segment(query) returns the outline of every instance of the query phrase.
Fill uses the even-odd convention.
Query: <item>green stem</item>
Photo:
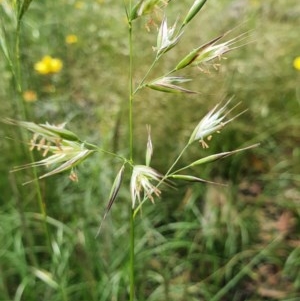
[[[129,46],[130,50],[129,63],[129,104],[128,102],[129,110],[129,114],[128,119],[129,117],[129,147],[130,159],[132,162],[133,156],[133,57],[132,28],[132,23],[133,22],[129,21]]]
[[[150,67],[139,84],[135,90],[134,90],[133,94],[135,94],[146,85],[145,84],[146,79],[158,61],[160,59],[161,55],[158,56],[157,55],[155,59],[152,63]],[[168,76],[176,71],[177,70],[173,69],[162,76],[160,76],[157,80]]]
[[[15,86],[18,96],[18,105],[17,103],[18,112],[23,120],[28,120],[28,113],[24,104],[22,100],[22,95],[23,91],[22,84],[21,59],[20,48],[20,38],[21,24],[21,20],[17,20],[16,35],[15,50],[16,66],[16,70],[14,74],[15,76]],[[46,221],[47,215],[41,192],[39,181],[35,181],[35,187],[39,209],[43,217],[43,224],[45,231],[47,239],[47,243],[50,253],[52,253],[51,241],[50,232]],[[33,153],[29,152],[30,161],[34,163],[35,159]],[[33,175],[36,180],[38,179],[37,172],[35,167],[33,167]],[[28,135],[24,136],[23,131],[21,133],[22,140],[27,141]]]
[[[132,20],[128,17],[129,33],[129,63],[129,100],[128,104],[129,108],[128,107],[129,113],[128,119],[129,131],[129,156],[130,162],[133,162],[133,50],[132,27]],[[134,301],[135,297],[135,269],[134,271],[135,263],[135,250],[134,231],[135,233],[134,224],[134,210],[135,209],[131,208],[130,215],[130,246],[129,263],[130,287],[130,296],[129,300]],[[132,1],[130,1],[129,6],[129,13],[131,13]]]
[[[175,166],[182,156],[184,152],[185,152],[189,145],[190,144],[186,144],[185,146],[180,153],[176,159],[166,173],[164,177],[161,182],[165,180],[171,172],[172,170]]]
[[[85,142],[81,142],[91,150],[93,150],[100,153],[104,153],[116,158],[117,158],[125,162],[129,161],[128,160],[122,156],[117,154],[103,149],[99,147],[98,146],[88,142],[84,141]]]
[[[134,209],[131,209],[130,216],[130,260],[129,264],[130,274],[130,301],[134,301],[135,293],[135,275],[134,271],[135,263],[135,253],[134,249],[135,249],[134,222]]]
[[[22,85],[21,64],[20,43],[20,42],[21,21],[18,21],[17,24],[16,30],[15,51],[15,67],[12,66],[12,71],[14,76],[15,86],[16,91],[19,97],[15,98],[17,102],[16,107],[17,112],[23,120],[27,118],[27,113],[26,108],[22,100],[22,94],[23,90]]]
[[[191,167],[192,167],[192,165],[188,165],[183,167],[179,169],[178,169],[173,172],[168,174],[168,176],[178,174],[176,173],[182,172],[182,171],[187,169]]]
[[[52,251],[51,238],[51,236],[47,222],[47,213],[44,201],[43,200],[41,192],[40,184],[38,180],[38,177],[36,167],[33,167],[33,171],[34,179],[36,179],[36,181],[34,181],[35,185],[35,188],[37,196],[37,200],[39,208],[40,211],[43,217],[43,224],[46,235],[48,248],[51,255]],[[30,161],[33,162],[35,161],[34,157],[32,152],[30,152]]]
[[[61,286],[60,289],[61,294],[62,298],[62,301],[67,301],[68,299],[67,294],[64,288],[64,287]]]
[[[146,73],[137,87],[133,93],[134,94],[136,94],[144,85],[144,83],[149,74],[157,62],[159,58],[160,57],[156,57],[154,61],[152,63],[150,67]]]
[[[21,62],[20,53],[20,35],[21,25],[20,21],[18,21],[16,31],[16,42],[15,47],[16,65],[16,87],[17,91],[21,96],[22,92],[21,75],[21,71],[20,60]],[[24,108],[23,104],[21,107]],[[25,114],[24,112],[23,114]]]

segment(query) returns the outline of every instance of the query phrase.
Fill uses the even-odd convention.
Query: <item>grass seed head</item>
[[[202,64],[213,60],[217,58],[219,59],[228,52],[242,46],[238,46],[230,47],[235,44],[241,42],[245,38],[244,35],[246,34],[242,34],[228,41],[218,44],[216,43],[220,40],[227,34],[225,33],[212,40],[205,44],[193,50],[180,61],[175,68],[175,70],[179,70],[184,68],[188,66],[193,66]]]
[[[148,84],[146,86],[154,90],[155,90],[168,93],[198,93],[191,90],[186,89],[177,85],[178,83],[180,84],[191,80],[183,77],[164,77],[155,80]]]
[[[149,166],[150,164],[153,153],[153,146],[151,136],[151,128],[148,124],[147,126],[147,129],[148,135],[146,151],[146,165]]]
[[[153,194],[159,198],[161,191],[152,183],[155,182],[159,183],[163,178],[163,176],[151,167],[143,165],[135,165],[132,172],[130,184],[130,188],[132,204],[132,208],[135,208],[136,202],[138,199],[139,203],[142,201],[142,192],[143,194],[143,198],[147,198],[154,202]]]
[[[207,143],[203,140],[207,137],[211,138],[211,134],[212,134],[219,131],[228,123],[244,112],[240,113],[234,117],[230,119],[225,121],[226,116],[234,109],[237,105],[231,109],[226,112],[228,104],[230,103],[231,99],[225,104],[225,105],[220,108],[218,108],[220,104],[218,104],[210,111],[206,114],[198,124],[194,130],[189,140],[189,144],[197,140],[201,143],[204,148],[208,148],[208,147]]]
[[[166,4],[164,0],[141,0],[137,2],[132,9],[130,15],[130,20],[133,20],[143,15],[149,14],[153,12],[156,8],[162,6]]]
[[[201,9],[204,5],[206,1],[207,0],[195,0],[193,4],[187,14],[182,24],[181,28],[182,28],[188,24],[196,15]]]
[[[171,27],[168,28],[167,21],[165,17],[162,21],[158,34],[157,39],[157,46],[153,49],[157,51],[157,56],[159,56],[167,52],[173,48],[179,41],[180,38],[183,33],[183,32],[179,33],[175,33],[177,22]]]
[[[73,170],[73,168],[87,158],[95,150],[88,150],[85,146],[74,133],[64,128],[65,123],[59,125],[41,124],[37,124],[32,122],[18,121],[11,119],[4,119],[3,122],[25,128],[33,133],[33,137],[29,142],[29,146],[31,151],[35,149],[40,152],[44,158],[42,160],[14,168],[14,172],[26,168],[44,166],[48,167],[53,165],[55,166],[53,170],[39,177],[39,179],[43,178],[71,169],[70,179],[77,181],[78,180],[77,176]]]

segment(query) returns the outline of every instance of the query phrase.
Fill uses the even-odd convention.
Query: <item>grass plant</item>
[[[1,5],[1,35],[3,82],[0,86],[1,98],[9,100],[1,103],[3,126],[0,130],[3,137],[1,145],[3,155],[1,167],[1,241],[5,242],[0,249],[0,299],[7,300],[250,300],[295,300],[299,297],[298,260],[299,196],[297,192],[298,150],[293,143],[297,140],[298,114],[294,109],[298,104],[296,51],[298,44],[289,28],[297,23],[287,5],[249,1],[241,7],[229,0],[217,5],[214,1],[131,1],[63,2],[11,1],[2,0]],[[248,14],[247,26],[264,28],[265,42],[274,48],[272,55],[266,50],[256,29],[251,34],[257,42],[248,45],[240,29],[228,31],[239,23],[237,16]],[[283,99],[289,99],[285,118],[278,96],[278,90],[284,91]],[[272,57],[281,58],[284,52],[285,59],[273,69],[274,77],[270,77]],[[276,45],[272,28],[277,28],[281,43]],[[15,165],[27,169],[17,173],[8,173]],[[12,124],[31,131],[32,138],[23,130],[13,129]],[[262,147],[248,151],[257,141],[262,141]],[[267,89],[257,89],[262,77]],[[69,170],[69,178],[55,174]],[[289,41],[291,50],[282,47],[284,41]],[[36,168],[49,168],[43,173],[37,174]],[[239,100],[247,100],[245,104],[234,107]],[[211,30],[203,25],[211,19]],[[270,112],[277,112],[277,118],[270,118]],[[219,182],[226,185],[217,186],[209,182]],[[205,28],[200,35],[198,31],[193,28]],[[270,179],[278,176],[276,185]],[[262,57],[253,59],[257,51]],[[256,125],[249,129],[249,121]],[[225,55],[229,60],[220,60]],[[239,116],[248,107],[248,111]]]

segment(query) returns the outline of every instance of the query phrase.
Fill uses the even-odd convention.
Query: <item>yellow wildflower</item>
[[[251,0],[250,3],[253,7],[259,7],[260,5],[260,1],[258,0]]]
[[[56,73],[60,72],[63,66],[63,64],[61,60],[56,58],[52,58],[51,56],[44,56],[41,60],[36,63],[35,62],[34,68],[37,72],[44,75],[52,73]]]
[[[74,44],[78,42],[78,37],[76,35],[72,34],[68,35],[67,35],[65,39],[66,44]]]
[[[76,9],[82,9],[84,6],[84,2],[82,1],[76,1],[74,5]]]
[[[23,97],[24,101],[29,102],[33,102],[37,101],[37,93],[35,91],[31,90],[26,90],[25,92],[24,90]]]
[[[293,65],[296,70],[300,71],[300,56],[296,57],[293,61]]]

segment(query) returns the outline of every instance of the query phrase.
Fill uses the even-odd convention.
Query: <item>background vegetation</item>
[[[250,43],[230,53],[218,69],[208,66],[207,70],[191,69],[190,74],[199,78],[187,87],[201,92],[187,100],[183,97],[145,91],[135,104],[135,126],[136,156],[143,162],[146,139],[146,124],[151,124],[154,147],[154,166],[164,172],[200,118],[220,100],[232,97],[249,110],[212,139],[209,149],[202,154],[229,150],[257,142],[261,142],[261,147],[194,170],[200,177],[225,183],[227,187],[180,184],[178,190],[166,191],[154,206],[147,204],[138,220],[137,233],[137,300],[187,300],[224,301],[299,300],[300,296],[300,150],[299,146],[300,116],[300,71],[293,66],[294,59],[300,55],[299,27],[300,23],[300,5],[298,0],[209,0],[191,26],[189,32],[168,61],[163,61],[158,70],[165,70],[192,48],[233,28],[234,35],[250,30]],[[128,300],[128,207],[128,190],[122,191],[103,226],[101,236],[94,238],[104,212],[113,179],[119,166],[100,155],[93,156],[79,168],[79,183],[72,183],[65,174],[39,181],[47,212],[46,228],[37,200],[34,184],[21,186],[34,175],[30,169],[15,174],[8,171],[29,161],[27,146],[23,144],[27,135],[7,125],[0,126],[0,300],[119,300]],[[22,22],[20,38],[22,91],[16,92],[13,75],[3,53],[0,57],[0,98],[1,118],[8,117],[22,119],[24,111],[30,121],[57,123],[68,121],[68,128],[90,141],[115,151],[125,152],[127,130],[124,124],[126,113],[128,50],[123,2],[110,0],[86,1],[33,1]],[[139,21],[135,33],[135,75],[138,80],[152,61],[157,29],[159,25],[158,14]],[[10,1],[0,0],[2,36],[6,36],[9,53],[14,54],[16,30]],[[64,66],[58,74],[40,76],[33,67],[46,54],[62,60]],[[171,24],[193,1],[170,1],[168,16]],[[68,35],[76,35],[75,43],[65,43]],[[187,156],[191,157],[200,151],[196,145]]]

